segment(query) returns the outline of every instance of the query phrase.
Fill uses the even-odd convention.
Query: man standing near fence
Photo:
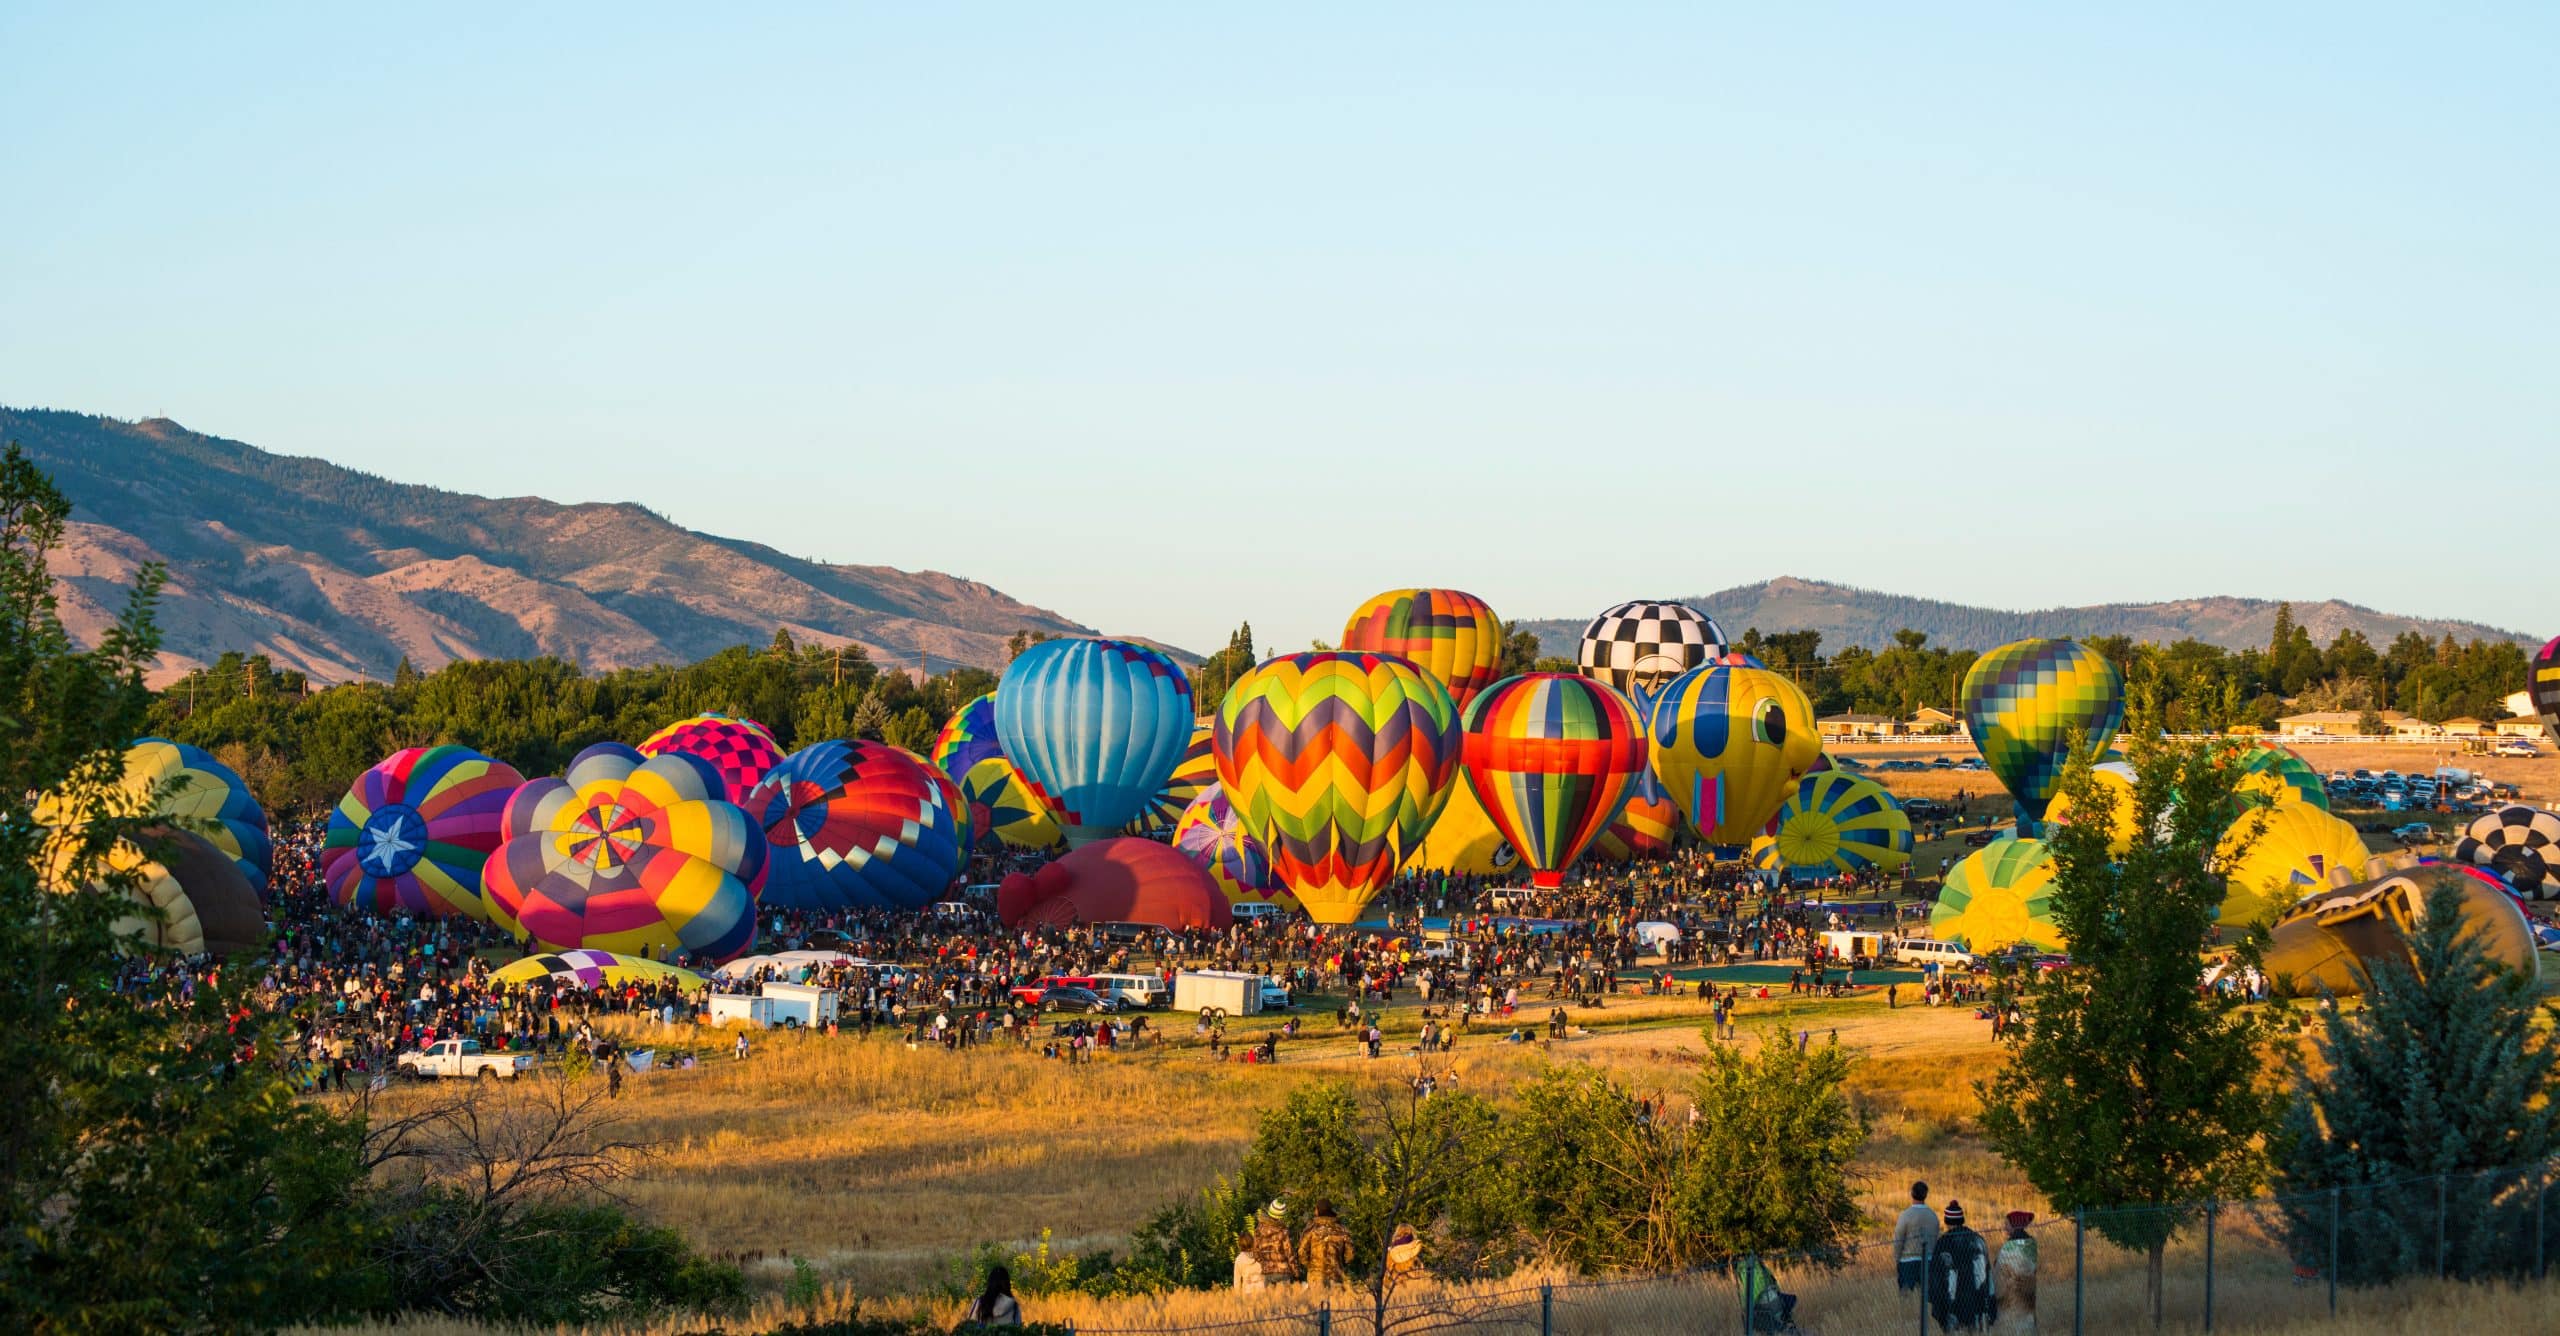
[[[1898,1217],[1893,1237],[1893,1253],[1896,1263],[1898,1289],[1906,1293],[1917,1289],[1923,1284],[1932,1250],[1941,1234],[1937,1214],[1926,1204],[1929,1188],[1925,1181],[1914,1181],[1910,1190],[1912,1204]]]
[[[1980,1235],[1966,1226],[1962,1203],[1951,1200],[1944,1212],[1945,1229],[1932,1250],[1929,1271],[1928,1304],[1942,1331],[1978,1331],[1987,1325],[1994,1314],[1988,1247]]]

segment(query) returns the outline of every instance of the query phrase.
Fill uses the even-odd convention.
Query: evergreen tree
[[[2158,832],[2119,856],[2111,850],[2109,822],[2058,824],[2047,832],[2055,869],[2051,896],[2057,927],[2070,944],[2072,967],[2039,981],[2030,997],[2030,1024],[2011,1033],[2008,1063],[1979,1089],[1988,1139],[2063,1212],[2087,1212],[2088,1226],[2119,1246],[2147,1252],[2152,1322],[2161,1321],[2165,1246],[2192,1221],[2180,1204],[2249,1193],[2264,1176],[2260,1139],[2275,1128],[2283,1101],[2263,1080],[2259,1046],[2270,1030],[2238,997],[2197,987],[2200,960],[2225,892],[2216,851],[2238,813],[2236,757],[2208,741],[2177,744],[2137,732],[2128,755],[2136,770],[2133,830]],[[2084,760],[2066,772],[2063,789],[2073,808],[2103,811],[2108,801]]]
[[[2364,1007],[2350,1015],[2332,997],[2321,1004],[2316,1067],[2297,1051],[2288,1061],[2294,1092],[2276,1154],[2280,1190],[2289,1195],[2339,1190],[2335,1200],[2295,1200],[2286,1207],[2298,1257],[2326,1258],[2334,1209],[2339,1242],[2338,1277],[2349,1284],[2376,1284],[2438,1268],[2463,1277],[2526,1274],[2534,1264],[2534,1238],[2549,1161],[2560,1154],[2560,1045],[2543,1023],[2545,1008],[2534,980],[2491,957],[2464,924],[2459,890],[2439,884],[2428,893],[2424,916],[2410,928],[2409,959],[2384,961],[2362,972]]]

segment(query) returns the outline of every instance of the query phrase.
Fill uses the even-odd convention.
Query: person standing
[[[1945,1229],[1932,1249],[1928,1282],[1928,1306],[1943,1332],[1983,1330],[1993,1316],[1994,1297],[1991,1283],[1989,1253],[1985,1241],[1965,1224],[1965,1215],[1960,1202],[1950,1201],[1944,1212]]]
[[[1996,1331],[2007,1336],[2035,1336],[2038,1329],[2035,1312],[2038,1264],[2037,1245],[2028,1230],[2034,1219],[2032,1212],[2010,1211],[2005,1218],[2006,1237],[1994,1261]]]
[[[1910,1188],[1911,1204],[1898,1216],[1893,1236],[1893,1253],[1896,1263],[1898,1289],[1907,1292],[1918,1289],[1924,1281],[1930,1257],[1941,1232],[1937,1213],[1926,1204],[1929,1188],[1925,1181],[1915,1181]]]
[[[1250,1249],[1260,1264],[1261,1275],[1265,1284],[1280,1284],[1298,1280],[1301,1276],[1294,1245],[1287,1226],[1287,1209],[1285,1201],[1275,1198],[1256,1221]]]
[[[972,1303],[961,1322],[961,1327],[1018,1327],[1023,1324],[1018,1302],[1011,1292],[1009,1268],[999,1265],[990,1269],[983,1291]]]

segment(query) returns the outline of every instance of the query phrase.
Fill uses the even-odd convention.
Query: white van
[[[1905,939],[1894,949],[1894,958],[1901,963],[1925,966],[1930,965],[1968,969],[1975,965],[1975,956],[1960,944],[1926,939]]]
[[[1280,905],[1264,901],[1251,901],[1232,905],[1232,916],[1237,921],[1250,924],[1269,919],[1278,919],[1285,916],[1287,911]]]
[[[1124,1007],[1150,1009],[1165,1005],[1170,999],[1162,979],[1153,975],[1118,973],[1092,975],[1094,991],[1117,999]]]

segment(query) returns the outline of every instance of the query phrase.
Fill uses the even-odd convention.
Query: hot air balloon
[[[1654,770],[1703,839],[1715,844],[1740,847],[1756,837],[1822,750],[1810,702],[1788,678],[1764,669],[1711,666],[1692,669],[1665,686],[1654,703],[1651,725]]]
[[[2266,809],[2245,808],[2226,833],[2218,856],[2226,875],[2226,893],[2218,918],[2227,927],[2246,926],[2283,912],[2309,891],[2329,885],[2332,870],[2360,870],[2372,855],[2353,826],[2308,803],[2287,801]]]
[[[1154,837],[1169,833],[1195,799],[1216,780],[1212,718],[1203,716],[1196,719],[1191,739],[1170,777],[1149,802],[1147,810],[1125,830],[1127,834]]]
[[[1431,823],[1421,844],[1405,857],[1404,871],[1507,877],[1521,864],[1517,851],[1501,833],[1467,783],[1454,782],[1439,816]]]
[[[197,747],[158,738],[136,740],[125,754],[123,788],[173,825],[199,836],[236,863],[249,885],[262,898],[267,892],[273,859],[268,817],[238,773]]]
[[[2534,656],[2527,672],[2528,700],[2543,724],[2547,736],[2560,742],[2560,637],[2555,637]]]
[[[2512,803],[2484,813],[2468,824],[2454,851],[2455,860],[2494,870],[2522,895],[2538,900],[2560,896],[2560,880],[2552,877],[2550,863],[2560,859],[2560,814]]]
[[[2330,800],[2323,780],[2315,768],[2292,751],[2275,747],[2259,745],[2250,747],[2238,757],[2241,777],[2237,787],[2238,792],[2251,797],[2262,806],[2285,801],[2300,801],[2324,811],[2330,810]]]
[[[1770,833],[1750,846],[1754,865],[1763,868],[1822,869],[1843,874],[1894,871],[1908,863],[1914,845],[1911,823],[1892,794],[1879,783],[1835,769],[1806,775],[1770,823]]]
[[[573,988],[590,989],[633,982],[647,988],[671,981],[686,992],[698,992],[709,982],[702,974],[654,961],[618,955],[609,951],[583,949],[531,955],[492,971],[489,978],[495,983],[520,986],[547,979]]]
[[[358,776],[330,815],[318,871],[334,902],[382,911],[397,910],[424,917],[454,915],[485,918],[481,881],[484,865],[503,837],[504,806],[525,780],[514,768],[461,745],[399,750]]]
[[[1188,807],[1175,828],[1171,846],[1204,868],[1232,906],[1249,903],[1271,903],[1295,912],[1298,904],[1273,874],[1268,853],[1226,797],[1223,787],[1212,781]]]
[[[892,750],[914,762],[923,770],[939,794],[942,806],[954,815],[955,827],[954,839],[960,851],[961,861],[964,868],[977,836],[976,815],[957,782],[937,764],[922,754],[905,748],[892,746]]]
[[[780,761],[783,751],[771,732],[757,721],[706,712],[662,728],[639,745],[638,752],[646,758],[674,751],[695,756],[709,763],[720,776],[727,801],[738,803]]]
[[[129,879],[122,893],[137,904],[151,907],[157,913],[119,918],[112,926],[114,933],[184,956],[208,954],[221,958],[254,949],[264,941],[265,923],[260,899],[235,860],[202,835],[162,823],[142,826],[133,840],[115,839],[81,877],[79,832],[76,824],[52,831],[46,839],[40,881],[50,891],[67,892],[84,882],[92,889],[113,885],[112,877]],[[39,804],[38,821],[68,814]]]
[[[1215,744],[1221,785],[1270,853],[1275,872],[1316,922],[1351,923],[1415,848],[1447,800],[1457,768],[1456,706],[1437,678],[1394,656],[1362,652],[1317,652],[1268,660],[1237,681],[1219,713]]]
[[[1234,923],[1231,905],[1205,872],[1184,854],[1148,839],[1107,838],[1082,846],[1031,874],[1014,873],[998,888],[998,919],[1008,927],[1028,923],[1065,927],[1110,922],[1138,923],[1176,929],[1203,928],[1222,931]]]
[[[2493,882],[2471,878],[2458,863],[2391,868],[2384,859],[2362,872],[2371,879],[2344,886],[2310,891],[2285,912],[2274,926],[2264,952],[2264,970],[2281,990],[2295,996],[2359,994],[2370,971],[2388,961],[2410,961],[2409,934],[2425,921],[2428,898],[2440,887],[2456,891],[2465,933],[2491,958],[2534,978],[2539,978],[2539,954],[2530,922],[2515,901]]]
[[[1619,817],[1604,831],[1591,850],[1591,855],[1614,862],[1662,856],[1672,850],[1680,818],[1677,806],[1649,767],[1639,773]]]
[[[2092,767],[2098,793],[2106,799],[2107,810],[2103,818],[2109,829],[2109,851],[2120,857],[2129,852],[2138,833],[2138,802],[2135,790],[2137,772],[2129,762],[2121,760],[2102,760]],[[2049,830],[2069,825],[2076,819],[2068,794],[2057,789],[2048,802],[2044,824]]]
[[[942,897],[966,862],[964,817],[954,810],[947,780],[914,754],[883,743],[828,740],[790,754],[749,794],[745,809],[761,827],[768,846],[762,904],[790,909],[918,909]]]
[[[1930,933],[1937,940],[1962,942],[1970,952],[1989,953],[2022,943],[2044,951],[2061,952],[2068,947],[2052,914],[2050,898],[2054,874],[2049,848],[2041,840],[2004,838],[1973,852],[1951,869],[1929,917]]]
[[[1503,679],[1485,690],[1465,709],[1461,745],[1462,771],[1468,785],[1494,823],[1532,869],[1532,884],[1546,889],[1561,886],[1564,871],[1617,818],[1649,760],[1644,726],[1630,703],[1612,688],[1569,673],[1534,673]]]
[[[1445,589],[1400,589],[1380,594],[1363,603],[1346,623],[1341,649],[1399,655],[1437,678],[1462,710],[1499,675],[1505,628],[1486,603],[1471,594]]]
[[[1707,614],[1673,601],[1629,601],[1607,609],[1584,627],[1578,644],[1577,662],[1580,673],[1626,694],[1643,711],[1649,709],[1655,693],[1670,680],[1694,668],[1714,663],[1728,652],[1725,632]],[[1760,666],[1756,661],[1733,666]]]
[[[1061,639],[1031,645],[1007,667],[994,700],[995,727],[1005,755],[1058,817],[1070,846],[1106,837],[1138,817],[1175,770],[1194,728],[1191,685],[1182,670],[1169,656],[1144,646],[1104,639]]]
[[[1053,813],[1005,755],[994,731],[994,692],[973,699],[951,718],[937,737],[931,759],[958,784],[970,808],[972,831],[980,838],[992,837],[1008,847],[1036,850],[1054,847],[1063,840]]]
[[[483,889],[492,922],[544,950],[596,949],[663,959],[677,950],[717,962],[742,954],[753,941],[757,889],[765,873],[768,840],[746,812],[723,798],[723,778],[708,760],[681,751],[645,758],[632,748],[605,742],[575,756],[565,779],[537,778],[520,788],[505,808],[505,838],[484,868]]]
[[[2022,833],[2034,834],[2059,783],[2075,738],[2094,760],[2111,745],[2124,717],[2121,674],[2103,655],[2067,640],[2017,641],[1989,652],[1976,661],[1962,684],[1962,705],[1974,743],[1990,770],[2016,799]]]

